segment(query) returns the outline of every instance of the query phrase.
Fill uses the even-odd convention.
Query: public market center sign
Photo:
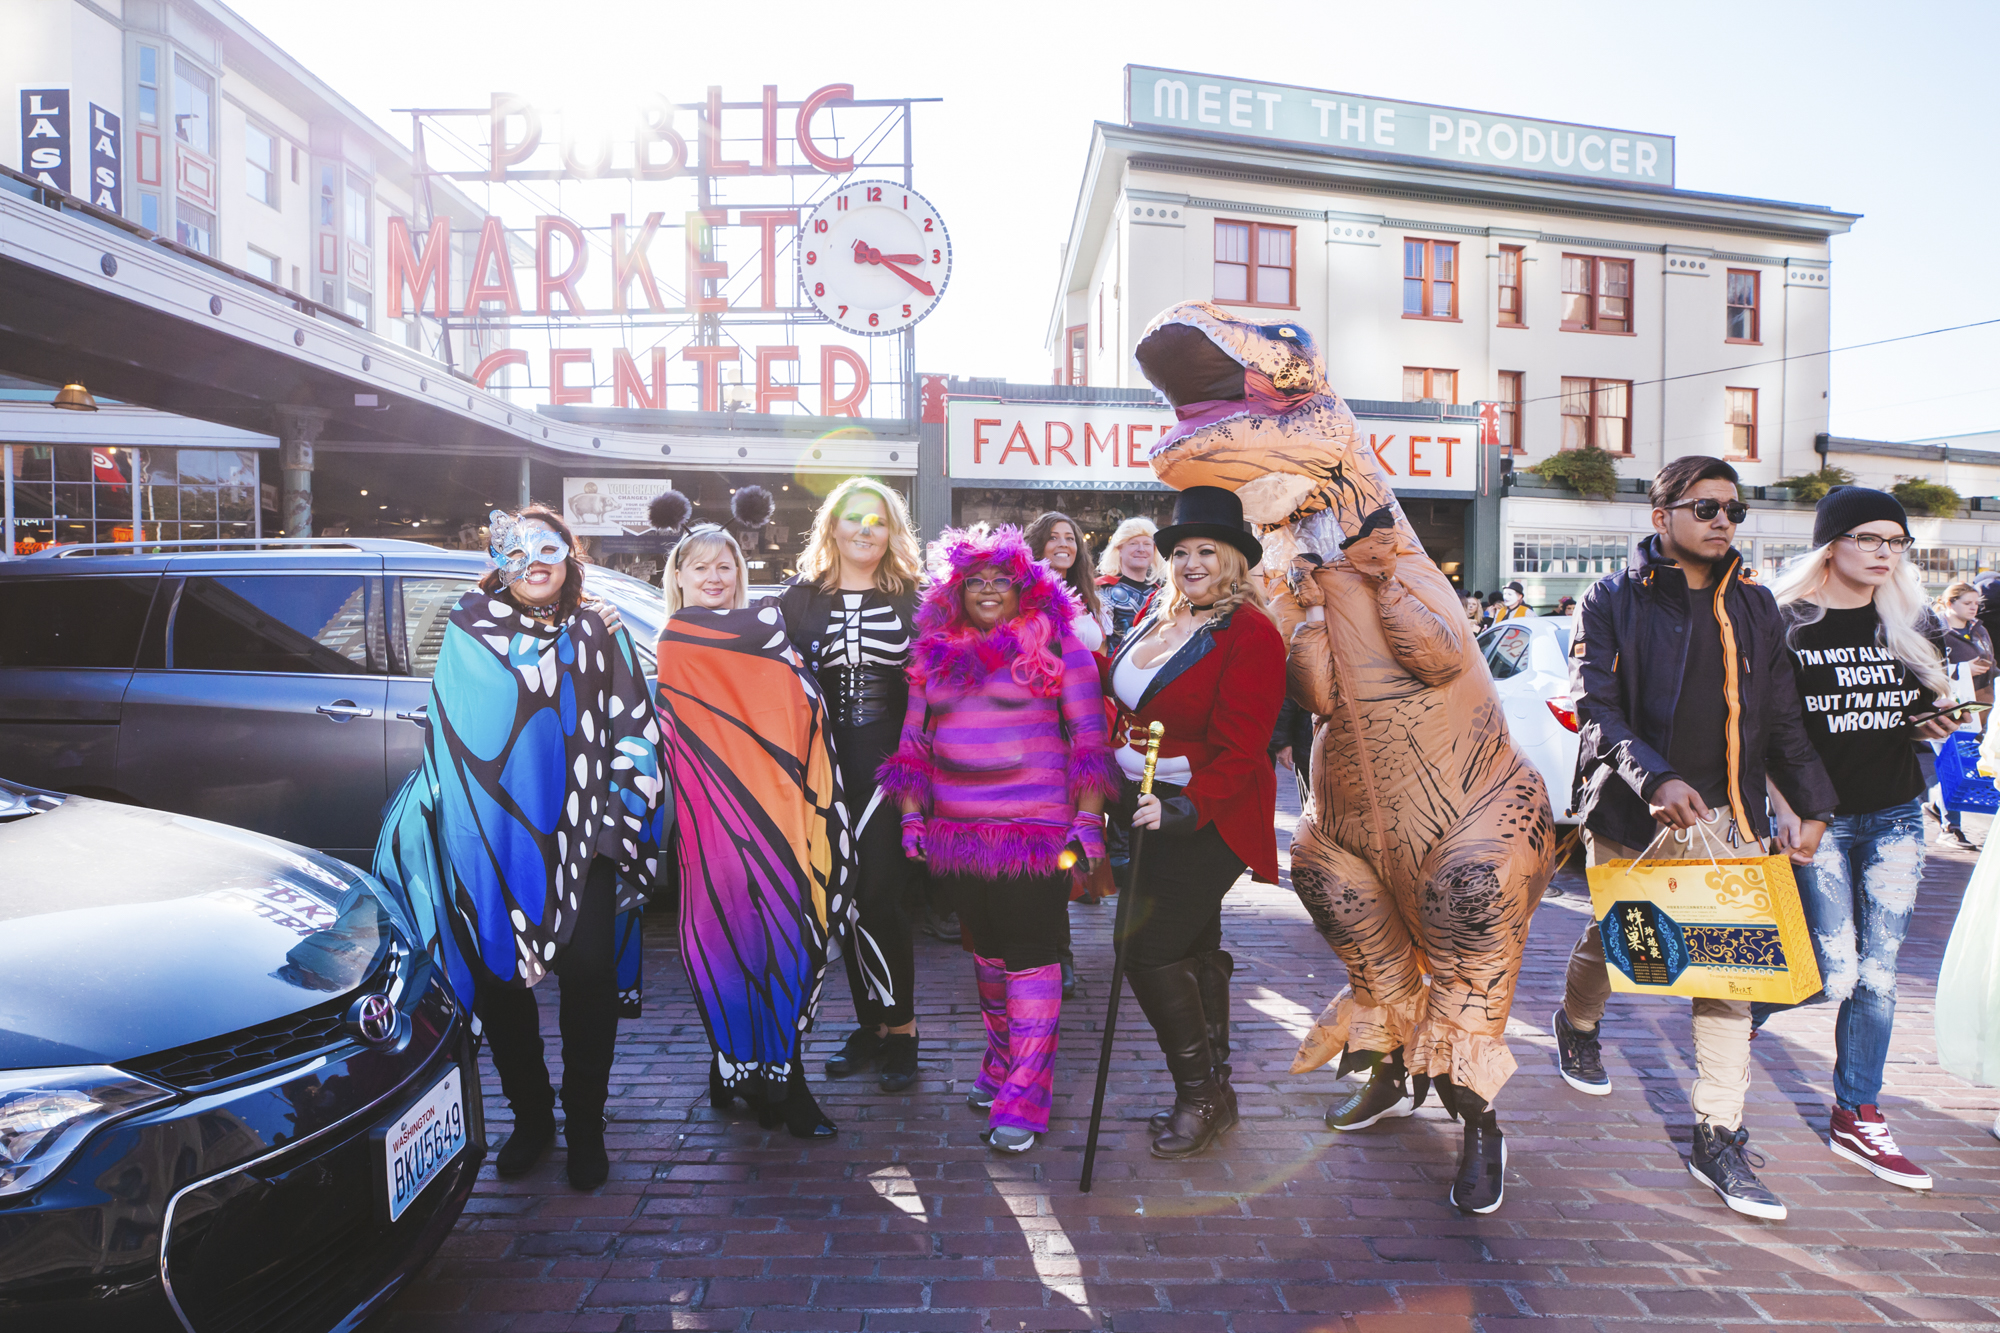
[[[1607,183],[1671,188],[1674,180],[1674,138],[1670,136],[1475,112],[1462,109],[1128,64],[1125,93],[1127,124],[1234,137],[1293,148],[1369,153],[1461,166],[1510,169]]]

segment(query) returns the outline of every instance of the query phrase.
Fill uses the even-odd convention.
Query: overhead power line
[[[1732,373],[1736,371],[1855,350],[2000,324],[2000,317],[1965,324],[1944,327],[1839,347],[1801,353],[1706,370],[1630,382],[1632,388],[1707,376]],[[1522,403],[1556,400],[1569,396],[1559,393],[1518,400]]]

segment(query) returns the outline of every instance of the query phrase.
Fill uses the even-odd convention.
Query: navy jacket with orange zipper
[[[1572,700],[1580,727],[1573,803],[1593,833],[1637,849],[1651,842],[1660,829],[1647,810],[1650,796],[1675,773],[1667,762],[1687,655],[1688,585],[1682,569],[1662,555],[1657,534],[1645,538],[1632,567],[1605,577],[1585,592],[1571,649]],[[1753,582],[1733,549],[1711,587],[1724,640],[1725,696],[1713,701],[1729,746],[1732,806],[1745,833],[1759,839],[1769,836],[1766,771],[1794,809],[1804,815],[1833,811],[1836,792],[1805,732],[1791,663],[1783,639],[1785,620],[1771,592]]]

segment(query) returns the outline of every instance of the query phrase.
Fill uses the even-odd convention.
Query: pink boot
[[[993,1102],[989,1123],[993,1129],[1012,1128],[1042,1135],[1048,1128],[1052,1095],[1053,1067],[1058,1047],[1061,1004],[1061,966],[1053,964],[1038,968],[1006,973],[1006,1022],[1009,1040],[1007,1069]]]
[[[967,1103],[977,1110],[989,1110],[1000,1087],[1007,1075],[1009,1064],[1009,1028],[1007,1008],[1007,975],[1003,962],[974,955],[975,973],[981,1011],[988,1040],[980,1071]]]

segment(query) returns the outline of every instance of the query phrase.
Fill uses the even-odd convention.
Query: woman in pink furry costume
[[[986,1141],[998,1152],[1024,1152],[1047,1130],[1061,1005],[1059,954],[1069,890],[1067,849],[1077,849],[1094,864],[1104,856],[1101,810],[1118,785],[1118,769],[1109,751],[1101,688],[1095,661],[1070,628],[1079,607],[1056,573],[1035,560],[1017,528],[991,531],[949,532],[933,548],[934,583],[918,611],[909,667],[910,697],[899,748],[879,769],[882,791],[901,805],[905,854],[928,865],[954,896],[975,969],[989,1046],[968,1104],[990,1113]]]

